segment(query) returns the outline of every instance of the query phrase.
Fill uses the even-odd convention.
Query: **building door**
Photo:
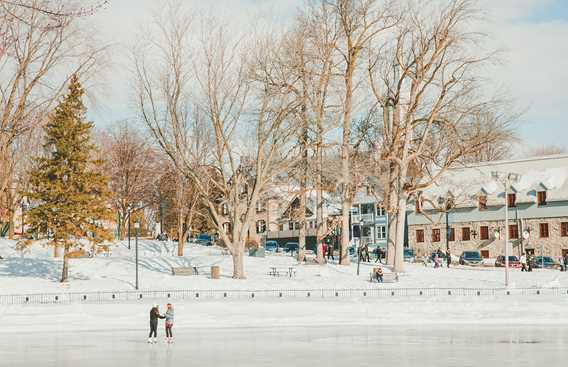
[[[526,249],[526,254],[529,255],[534,256],[535,250],[533,249]]]
[[[562,249],[562,256],[565,257],[568,253],[568,249]]]
[[[481,250],[480,253],[482,258],[486,259],[489,258],[489,250]]]

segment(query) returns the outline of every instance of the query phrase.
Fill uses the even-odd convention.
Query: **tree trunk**
[[[58,244],[54,244],[54,258],[58,258],[61,257],[60,250],[60,246]]]
[[[323,205],[321,185],[321,175],[322,174],[318,173],[317,181],[318,180],[316,191],[316,220],[317,224],[316,235],[316,259],[319,264],[323,264],[325,261],[323,254],[323,247],[322,243],[323,241],[323,216]]]
[[[12,198],[10,198],[9,219],[9,223],[8,238],[12,240],[14,239],[15,233],[15,211],[12,204]]]
[[[64,248],[63,264],[61,280],[61,283],[69,281],[68,280],[69,271],[68,260],[68,248],[66,245]]]
[[[343,210],[342,217],[341,236],[340,251],[340,255],[339,264],[344,265],[350,265],[349,254],[349,248],[348,250],[349,242],[349,235],[350,231],[349,218],[349,212],[351,209],[351,203],[344,200],[342,204],[342,212]]]
[[[388,213],[388,222],[387,245],[387,257],[386,259],[387,265],[393,266],[394,265],[396,237],[397,223],[397,212],[393,213]]]
[[[236,249],[234,250],[232,254],[233,264],[233,279],[246,279],[245,273],[244,270],[244,244],[238,244]]]
[[[406,214],[406,209],[405,211],[408,196],[405,192],[399,193],[398,210],[396,228],[396,239],[395,252],[393,272],[404,272],[404,237]]]
[[[303,178],[301,188],[302,191],[300,195],[299,216],[299,223],[300,227],[299,232],[298,260],[299,263],[303,263],[305,259],[306,237],[306,214],[305,216],[306,208],[306,200],[305,185],[305,181]]]

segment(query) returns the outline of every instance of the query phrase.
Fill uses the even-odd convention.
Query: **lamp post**
[[[504,185],[505,205],[505,226],[504,230],[505,238],[505,286],[508,287],[509,285],[509,231],[508,222],[509,212],[508,193],[511,183],[519,181],[520,175],[513,173],[504,173],[493,171],[492,176],[495,180],[499,181]]]
[[[138,256],[138,240],[140,224],[138,220],[134,223],[135,233],[135,254],[136,272],[135,289],[138,290],[139,288],[139,277]]]

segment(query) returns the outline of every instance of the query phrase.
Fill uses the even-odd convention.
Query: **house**
[[[544,157],[482,163],[461,168],[451,169],[444,173],[437,184],[418,194],[410,201],[407,216],[408,244],[418,256],[426,255],[440,248],[444,250],[448,249],[457,256],[466,250],[478,250],[484,258],[494,258],[505,253],[505,238],[509,237],[509,254],[520,256],[523,252],[539,255],[558,257],[568,253],[568,154]],[[505,225],[506,211],[509,219]]]

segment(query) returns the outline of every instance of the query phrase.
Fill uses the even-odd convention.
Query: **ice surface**
[[[148,366],[285,366],[289,367],[316,366],[434,366],[438,367],[497,366],[561,366],[568,355],[565,349],[568,338],[568,329],[559,327],[523,326],[480,326],[463,324],[459,326],[386,327],[352,326],[302,327],[280,328],[216,329],[212,330],[187,328],[182,330],[178,329],[175,344],[166,345],[160,337],[158,344],[148,346],[141,331],[52,333],[32,334],[22,333],[0,336],[0,365],[15,367],[33,366],[52,367],[80,366],[84,367],[105,366],[137,367]]]

